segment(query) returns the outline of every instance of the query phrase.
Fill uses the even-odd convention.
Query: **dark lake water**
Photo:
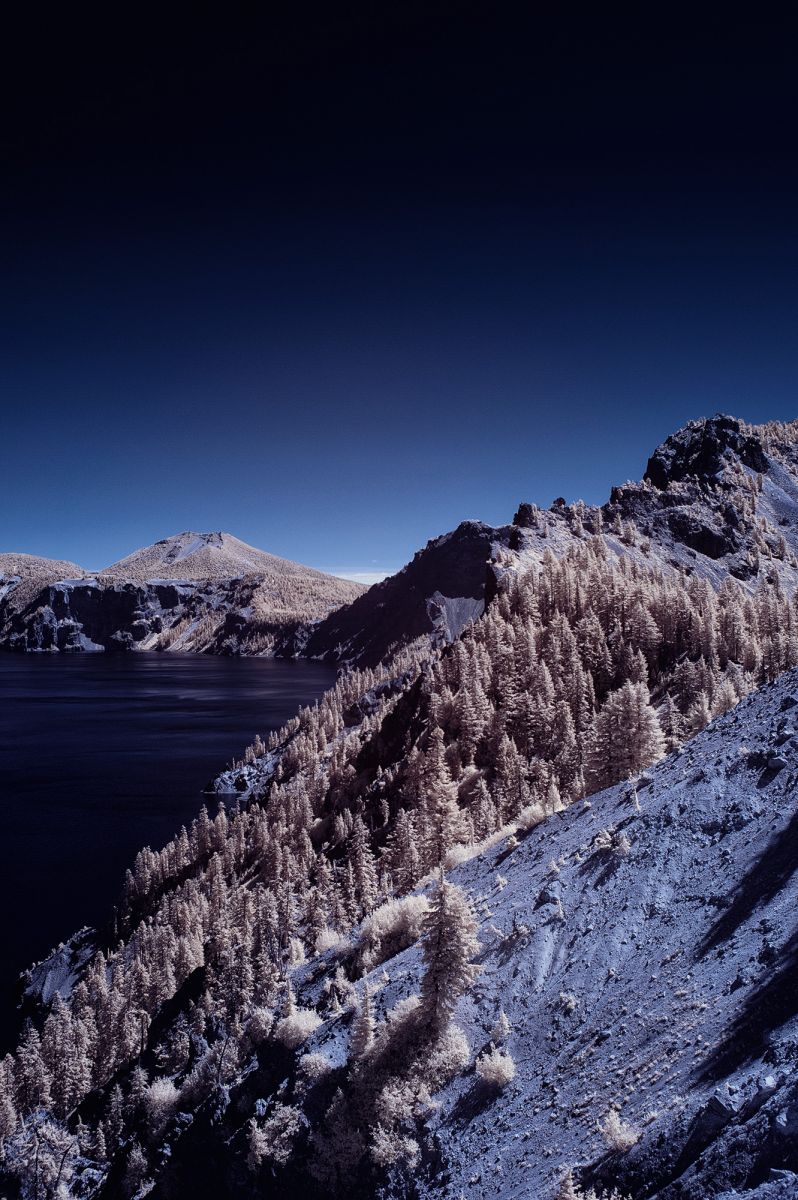
[[[334,682],[334,670],[311,663],[185,655],[0,655],[0,1009],[0,1045],[6,1043],[18,1021],[14,1011],[14,983],[19,972],[81,926],[104,920],[117,897],[124,871],[142,845],[160,846],[200,809],[203,787],[259,734],[280,726],[302,704],[313,701]]]

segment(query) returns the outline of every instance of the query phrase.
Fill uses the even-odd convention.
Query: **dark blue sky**
[[[137,14],[125,29],[67,25],[22,29],[6,48],[0,376],[3,548],[71,558],[93,568],[178,529],[225,529],[268,550],[341,573],[395,570],[426,540],[469,516],[507,522],[520,500],[605,499],[611,484],[641,474],[652,447],[684,420],[722,410],[754,420],[796,417],[798,281],[795,36],[786,26],[680,23],[607,25],[571,10],[561,26],[492,6],[429,4],[362,13],[352,6],[255,23],[196,19],[191,27]]]

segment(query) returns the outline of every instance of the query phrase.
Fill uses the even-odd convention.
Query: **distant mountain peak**
[[[291,648],[300,622],[316,622],[363,593],[363,586],[262,551],[223,531],[199,532],[184,530],[136,551],[90,577],[76,565],[15,555],[0,555],[0,645],[18,649],[46,650],[161,649],[261,654],[273,651],[277,642]]]
[[[159,540],[154,545],[168,545],[174,543],[192,540],[197,540],[207,545],[222,545],[225,538],[231,538],[233,535],[226,534],[221,531],[215,532],[198,532],[191,530],[186,530]]]
[[[322,573],[254,547],[224,531],[200,532],[184,530],[140,549],[105,568],[100,574],[140,580],[156,578],[187,579],[228,579],[252,574],[265,576],[306,574],[322,577]]]

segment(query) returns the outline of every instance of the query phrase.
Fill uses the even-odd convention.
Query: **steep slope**
[[[667,570],[682,570],[709,580],[717,588],[730,574],[752,589],[765,577],[777,577],[791,591],[798,578],[798,423],[751,426],[730,416],[719,415],[689,424],[669,437],[649,458],[643,480],[613,487],[609,501],[600,508],[558,501],[546,512],[527,504],[521,505],[514,520],[520,531],[516,550],[535,557],[547,541],[555,553],[568,540],[601,533],[610,549]]]
[[[45,585],[58,580],[69,579],[76,580],[84,578],[86,573],[79,565],[66,560],[57,560],[21,553],[0,553],[0,605],[13,595],[16,604],[21,607],[30,602]]]
[[[549,1196],[563,1166],[588,1162],[590,1181],[663,1200],[711,1196],[733,1187],[743,1191],[767,1179],[772,1167],[798,1171],[798,1078],[795,1055],[798,1014],[796,924],[798,853],[798,741],[794,713],[798,700],[798,675],[794,671],[741,705],[634,785],[621,785],[548,820],[508,855],[500,848],[460,869],[456,878],[483,909],[481,979],[461,1009],[461,1019],[475,1051],[482,1045],[502,1007],[513,1029],[507,1044],[519,1067],[516,1080],[495,1100],[468,1072],[439,1097],[442,1107],[431,1125],[449,1173],[445,1195]],[[614,1106],[642,1137],[629,1155],[610,1153],[596,1126]],[[400,969],[418,970],[411,953]]]
[[[77,567],[73,572],[57,569],[71,564],[52,564],[27,574],[26,586],[9,586],[0,598],[0,644],[10,649],[86,651],[170,649],[226,653],[271,653],[278,645],[285,653],[301,644],[308,624],[363,593],[363,587],[254,549],[228,534],[184,533],[147,547],[91,577]]]
[[[692,952],[764,844],[764,829],[792,804],[794,729],[777,729],[776,701],[790,719],[794,675],[735,710],[737,700],[798,664],[798,606],[792,587],[796,562],[770,526],[787,498],[791,430],[747,431],[721,417],[687,429],[662,456],[675,476],[662,488],[646,480],[601,510],[556,503],[548,514],[523,505],[514,526],[498,531],[469,523],[462,530],[471,557],[456,552],[446,571],[471,562],[449,599],[491,602],[464,630],[422,627],[395,656],[348,676],[265,745],[258,740],[223,782],[244,799],[211,820],[205,812],[161,850],[138,855],[112,925],[59,956],[68,1007],[55,1004],[0,1073],[15,1083],[14,1160],[28,1164],[39,1151],[30,1114],[51,1102],[56,1142],[83,1121],[87,1140],[85,1171],[115,1196],[132,1161],[174,1193],[255,1195],[275,1171],[282,1195],[347,1194],[406,1194],[404,1160],[416,1157],[416,1186],[445,1188],[448,1158],[475,1156],[484,1135],[471,1111],[488,1100],[461,1078],[480,1046],[478,1026],[509,989],[510,1023],[522,1027],[526,1000],[534,1019],[523,1034],[532,1044],[523,1097],[536,1157],[531,1191],[508,1169],[510,1194],[547,1197],[560,1168],[581,1161],[599,1183],[603,1165],[629,1194],[696,1199],[733,1176],[706,1174],[694,1147],[725,1120],[701,1079],[686,1075],[684,1046],[665,1047],[663,1030],[674,1022],[694,977],[707,992],[716,973],[722,994],[696,996],[695,1019],[709,1041],[721,1034],[706,1012],[731,1023],[746,986],[737,944],[721,947],[738,971],[726,992],[725,957],[685,968],[686,984],[670,979],[671,938]],[[482,928],[497,941],[482,947],[487,970],[460,1014],[471,1039],[464,1059],[461,1038],[433,1085],[443,1098],[438,1134],[433,1104],[420,1093],[403,1109],[410,1057],[395,1051],[397,1089],[384,1097],[352,1092],[341,1061],[353,981],[418,935],[418,897],[403,898],[444,857],[451,867],[497,837],[504,846],[457,868],[456,876],[480,904],[493,887]],[[680,1063],[686,1122],[705,1101],[710,1107],[690,1133],[674,1109],[659,1147],[644,1138],[628,1157],[595,1161],[594,1126],[607,1107],[579,1122],[592,1084],[625,1065],[614,1045],[610,998],[616,1005],[621,1049],[632,1057],[650,1039],[655,1057]],[[733,745],[715,764],[707,753],[681,778],[702,738],[651,774],[662,783],[650,825],[646,786],[616,788],[584,805],[584,795],[639,771],[731,708],[715,727]],[[581,986],[587,998],[587,1041],[560,1061],[586,1093],[579,1097],[553,1076],[566,1026],[549,1018],[549,975],[560,988]],[[678,509],[718,524],[731,494],[744,541],[715,557],[673,536],[669,516]],[[430,622],[428,563],[459,540],[439,538],[419,554],[400,589],[382,588],[383,601]],[[300,1070],[282,1034],[299,997],[303,1039],[321,1019],[331,1036],[328,1068],[315,1059]],[[728,1123],[745,1181],[758,1184],[773,1166],[793,1167],[789,1153],[754,1161],[736,1124]],[[405,979],[372,974],[379,1014],[418,982],[420,959],[410,951]],[[346,1105],[370,1128],[376,1101],[392,1129],[361,1144],[346,1131]],[[550,1100],[562,1125],[556,1088],[567,1092],[573,1137],[537,1120]],[[504,1195],[505,1181],[466,1178],[453,1172],[463,1195]],[[375,652],[356,621],[337,648],[342,657]],[[743,463],[749,435],[767,447],[769,478]],[[771,927],[761,966],[788,962],[789,948]],[[622,1074],[624,1118],[642,1126],[644,1116]],[[606,961],[635,1001],[606,992]],[[736,575],[740,546],[756,550],[755,572]],[[338,1165],[317,1186],[313,1172],[331,1152]],[[779,1125],[792,1129],[791,1097],[782,1091]],[[576,1015],[581,999],[564,990],[562,1018]],[[498,1108],[502,1141],[523,1141]],[[746,1104],[755,1083],[731,1072]],[[791,855],[790,834],[773,852],[779,864]],[[375,1078],[381,1080],[392,1059],[383,1046]],[[637,904],[628,865],[645,881]],[[529,1074],[550,1080],[545,1102]],[[32,996],[49,969],[46,964],[30,978]],[[682,459],[708,473],[700,478],[677,465]],[[650,1007],[663,1026],[641,1026]],[[644,1177],[630,1174],[645,1148]],[[748,745],[737,753],[735,718]],[[548,868],[550,837],[560,864]],[[401,1008],[396,1029],[413,1029]],[[520,848],[505,840],[517,824]],[[763,495],[772,517],[756,515]],[[779,868],[786,895],[793,875]],[[382,601],[365,616],[378,623]],[[677,1143],[678,1170],[667,1153]]]
[[[184,532],[142,549],[105,569],[82,590],[60,585],[56,595],[9,590],[0,600],[0,644],[23,649],[153,648],[167,642],[171,648],[231,653],[299,654],[357,666],[374,666],[393,649],[424,639],[433,647],[451,640],[485,609],[506,569],[539,563],[547,551],[559,556],[594,536],[601,536],[609,552],[647,567],[706,578],[716,589],[731,576],[753,593],[763,580],[777,579],[791,593],[798,582],[798,423],[752,426],[726,415],[690,423],[667,439],[649,458],[643,481],[616,486],[602,508],[556,501],[548,511],[521,503],[511,526],[492,527],[473,520],[428,543],[401,572],[368,590],[252,548],[228,534]],[[155,593],[154,586],[168,581],[182,588],[179,602]],[[260,586],[239,596],[234,582],[257,579]],[[105,615],[95,630],[90,616],[99,606]]]
[[[434,643],[452,639],[495,593],[497,580],[508,567],[538,564],[547,551],[560,558],[570,547],[600,535],[611,553],[668,573],[677,571],[707,579],[716,589],[731,575],[753,592],[763,579],[776,578],[791,592],[798,582],[798,423],[751,426],[730,416],[721,415],[690,423],[666,440],[649,458],[643,480],[613,488],[608,502],[600,507],[556,500],[548,511],[522,502],[511,526],[495,527],[471,521],[428,543],[404,569],[310,630],[303,654],[371,667],[392,647],[426,636]]]
[[[798,545],[798,424],[750,426],[726,415],[702,421],[692,422],[666,440],[649,459],[643,484],[615,490],[605,511],[606,518],[634,520],[641,536],[651,537],[663,551],[677,551],[679,558],[716,581],[723,572],[751,582],[764,572],[777,573],[787,585],[795,586]]]
[[[397,574],[371,587],[364,595],[332,614],[312,628],[302,655],[373,667],[385,657],[390,648],[427,636],[433,645],[443,644],[457,636],[468,622],[480,617],[492,593],[493,578],[489,563],[508,542],[511,534],[510,528],[496,529],[476,521],[466,521],[450,533],[432,540]]]
[[[635,782],[618,785],[499,845],[455,869],[451,877],[469,896],[479,918],[479,978],[460,1004],[455,1018],[469,1042],[469,1060],[423,1114],[407,1112],[401,1128],[423,1147],[420,1163],[387,1173],[354,1172],[346,1189],[349,1195],[405,1196],[412,1179],[420,1197],[552,1199],[567,1167],[588,1184],[651,1200],[701,1200],[714,1196],[798,1196],[798,994],[796,990],[798,877],[798,671],[754,695]],[[294,971],[296,1003],[321,1012],[323,1021],[294,1057],[269,1038],[226,1102],[225,1117],[212,1107],[190,1127],[172,1125],[159,1195],[216,1188],[254,1196],[261,1177],[246,1170],[246,1117],[260,1123],[282,1103],[299,1113],[287,1160],[271,1159],[274,1194],[287,1197],[330,1194],[314,1177],[314,1135],[324,1130],[324,1113],[339,1086],[346,1099],[353,1084],[347,1070],[353,1011],[330,1011],[339,966],[356,956],[365,934]],[[417,946],[379,963],[357,987],[371,987],[376,1021],[419,990],[423,964]],[[516,1064],[515,1078],[501,1091],[484,1084],[473,1068],[503,1010],[511,1030],[502,1044]],[[597,1127],[615,1110],[633,1146],[614,1149]],[[299,1053],[324,1056],[311,1076],[296,1069]]]

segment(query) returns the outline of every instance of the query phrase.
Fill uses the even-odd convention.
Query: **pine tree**
[[[17,1107],[22,1112],[29,1112],[38,1107],[48,1108],[51,1103],[50,1077],[42,1057],[41,1042],[38,1032],[31,1022],[28,1022],[25,1032],[18,1048],[15,1074]]]
[[[556,1196],[555,1200],[581,1200],[580,1193],[577,1189],[572,1170],[571,1168],[567,1168],[562,1176]]]
[[[684,721],[673,698],[667,693],[661,709],[659,718],[665,740],[665,750],[669,753],[681,746],[684,736]]]
[[[372,1007],[371,990],[369,983],[365,983],[362,1000],[355,1018],[349,1045],[349,1053],[350,1059],[356,1062],[364,1057],[373,1043],[375,1026]]]
[[[356,898],[359,904],[361,915],[366,915],[374,908],[378,894],[378,878],[373,855],[369,845],[366,828],[361,816],[356,816],[354,823],[351,844],[351,858]]]
[[[461,889],[447,881],[441,872],[440,880],[431,898],[431,907],[424,920],[423,953],[425,971],[421,984],[422,1019],[436,1035],[447,1027],[459,999],[476,978],[479,969],[471,962],[480,948],[477,936],[478,923],[468,898]]]
[[[505,1043],[511,1031],[510,1023],[503,1008],[491,1032],[491,1039],[496,1046],[501,1045]]]
[[[2,1151],[4,1141],[14,1133],[17,1123],[17,1114],[13,1099],[13,1064],[10,1056],[6,1056],[0,1063],[0,1151]]]
[[[696,734],[702,731],[710,722],[712,718],[712,713],[706,693],[702,690],[691,705],[687,715],[687,725],[691,734]]]
[[[441,778],[429,785],[421,810],[422,826],[422,845],[424,865],[434,867],[442,864],[449,849],[462,839],[463,831],[462,814],[458,804],[456,788],[446,769]]]
[[[419,853],[413,815],[403,808],[397,815],[392,832],[389,836],[385,856],[386,866],[390,872],[393,888],[400,895],[412,889],[421,875],[421,861]]]
[[[609,696],[594,720],[587,747],[587,782],[591,791],[596,791],[637,774],[663,755],[665,748],[665,739],[655,711],[651,706],[648,689],[645,684],[628,682]]]

